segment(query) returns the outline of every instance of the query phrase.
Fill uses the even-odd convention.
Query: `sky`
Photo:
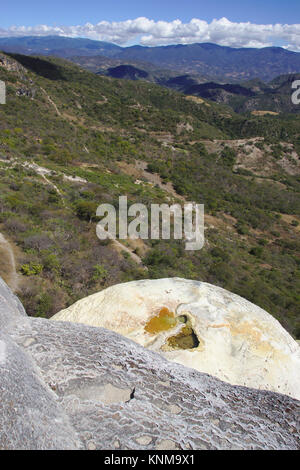
[[[180,43],[209,42],[235,47],[262,47],[274,45],[280,45],[300,52],[300,0],[172,0],[150,0],[146,2],[139,0],[79,0],[43,0],[11,0],[0,6],[0,37],[32,35],[45,35],[54,34],[75,37],[84,37],[111,42],[121,45],[138,44],[150,46]]]

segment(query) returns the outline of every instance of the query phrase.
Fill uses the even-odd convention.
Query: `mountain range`
[[[109,58],[120,60],[124,63],[130,61],[151,63],[158,67],[175,70],[180,74],[184,73],[201,75],[216,80],[238,81],[259,78],[265,81],[269,81],[280,75],[300,72],[300,53],[294,52],[278,47],[270,47],[258,49],[252,48],[232,48],[209,43],[200,43],[185,45],[176,45],[149,47],[137,45],[129,47],[121,47],[117,45],[101,41],[96,41],[80,38],[71,38],[56,36],[45,36],[47,37],[0,38],[0,50],[7,52],[14,52],[33,55],[39,54],[44,55],[52,55],[67,58],[74,56],[96,56],[100,55]]]

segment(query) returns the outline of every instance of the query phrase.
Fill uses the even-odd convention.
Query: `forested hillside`
[[[7,83],[7,105],[0,105],[0,230],[15,249],[19,276],[19,293],[29,314],[36,316],[51,315],[78,299],[118,282],[144,278],[181,277],[206,281],[226,288],[245,297],[273,314],[295,336],[300,336],[300,241],[300,118],[289,115],[237,115],[229,108],[198,97],[188,96],[147,82],[120,80],[93,74],[61,59],[0,54],[0,79]],[[183,241],[142,241],[100,242],[95,233],[95,210],[100,203],[111,202],[117,207],[119,195],[127,195],[129,202],[153,203],[194,201],[205,204],[206,245],[201,251],[185,251]]]

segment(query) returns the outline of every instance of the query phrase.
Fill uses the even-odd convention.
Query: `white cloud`
[[[171,22],[161,21],[156,21],[143,17],[120,22],[101,21],[96,24],[88,23],[84,25],[64,26],[53,26],[41,25],[29,27],[21,26],[13,26],[7,29],[0,29],[0,37],[38,35],[42,36],[49,35],[57,35],[73,37],[82,37],[111,42],[121,45],[134,42],[149,46],[173,44],[188,44],[198,42],[210,42],[225,46],[238,47],[265,47],[280,43],[284,44],[287,49],[291,50],[300,51],[300,24],[256,24],[248,22],[238,23],[232,22],[225,18],[215,19],[209,23],[203,20],[195,18],[186,24],[177,19]]]

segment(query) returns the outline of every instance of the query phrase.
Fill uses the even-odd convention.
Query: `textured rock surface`
[[[117,285],[79,301],[67,309],[57,314],[51,319],[86,323],[93,326],[104,327],[122,334],[142,345],[162,353],[169,359],[212,375],[230,383],[281,392],[300,399],[300,347],[274,317],[255,305],[238,296],[218,287],[205,283],[175,278],[169,279],[138,281]],[[195,338],[184,338],[177,335],[182,331],[191,332]],[[169,312],[169,317],[163,319],[159,315],[165,311]],[[180,318],[184,323],[176,322],[176,318]],[[153,317],[156,322],[151,324]],[[161,326],[166,328],[158,331]]]
[[[1,378],[0,385],[0,449],[67,449],[80,448],[80,442],[77,438],[74,430],[69,423],[66,415],[57,402],[57,398],[53,392],[44,382],[35,366],[28,355],[7,336],[0,333],[0,374]]]
[[[44,319],[27,318],[9,291],[1,286],[0,310],[6,327],[0,338],[0,449],[51,449],[55,448],[120,449],[299,449],[299,402],[285,395],[233,386],[202,373],[168,361],[155,352],[150,351],[132,341],[109,330],[73,323],[52,322]],[[11,311],[19,321],[9,322]]]
[[[26,317],[26,313],[21,303],[18,298],[14,295],[0,276],[0,331],[4,331],[8,326],[19,320],[20,316]]]

